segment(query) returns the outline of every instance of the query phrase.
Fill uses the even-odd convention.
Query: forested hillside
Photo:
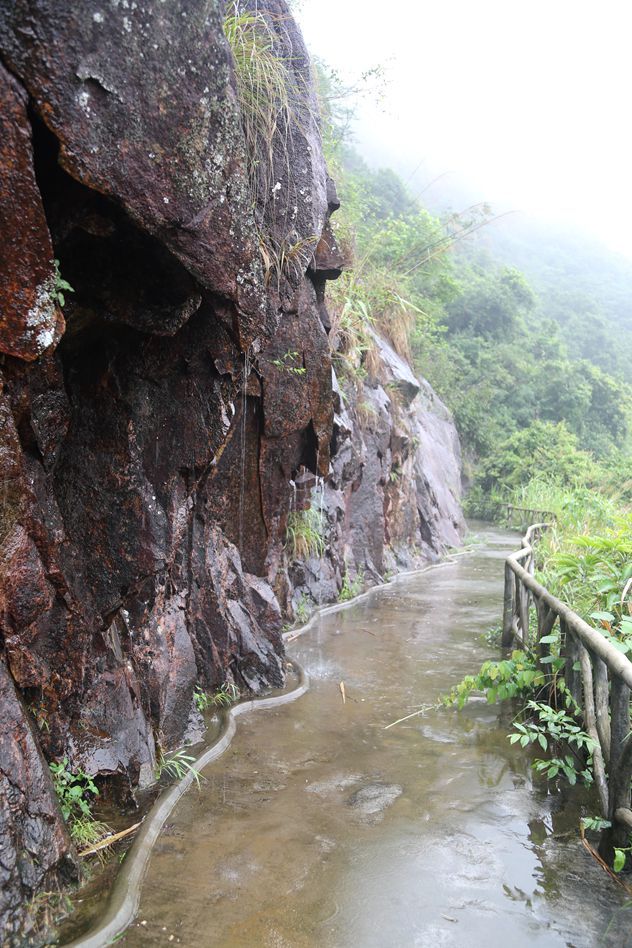
[[[351,266],[335,288],[338,332],[345,338],[337,357],[347,372],[371,374],[372,329],[377,327],[432,385],[453,411],[465,450],[471,510],[481,509],[491,493],[507,494],[536,474],[563,484],[599,485],[605,489],[625,487],[630,446],[632,390],[626,380],[632,324],[632,265],[573,240],[537,244],[537,230],[511,230],[507,219],[495,221],[489,207],[474,207],[461,214],[434,216],[411,195],[402,180],[391,169],[372,170],[349,144],[339,98],[329,82],[324,91],[330,129],[328,143],[329,159],[338,180],[343,205],[332,226]]]
[[[557,321],[571,357],[586,358],[610,372],[629,379],[632,356],[632,261],[614,253],[595,240],[557,228],[550,227],[519,214],[513,214],[499,220],[487,230],[481,241],[501,261],[517,266],[525,275],[540,297],[539,313]]]

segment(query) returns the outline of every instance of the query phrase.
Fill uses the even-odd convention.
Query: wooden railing
[[[559,621],[562,655],[565,659],[565,681],[575,701],[582,710],[585,729],[594,742],[593,771],[603,817],[611,822],[612,828],[603,849],[609,855],[613,847],[626,847],[632,826],[631,791],[632,767],[632,746],[630,704],[632,684],[632,662],[599,631],[589,625],[535,579],[534,544],[549,524],[537,523],[529,527],[521,542],[521,549],[509,555],[506,561],[502,641],[503,647],[510,647],[516,642],[522,647],[532,649],[542,658],[550,652],[550,646],[540,640],[549,636]],[[535,612],[535,622],[529,622]]]
[[[551,512],[543,509],[523,507],[512,503],[506,503],[502,505],[506,511],[506,516],[508,524],[521,527],[525,527],[529,524],[542,521],[551,522],[555,519],[555,515]]]

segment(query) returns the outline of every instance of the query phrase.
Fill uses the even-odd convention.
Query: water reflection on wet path
[[[516,544],[513,535],[487,530],[485,547],[447,566],[402,581],[347,612],[329,616],[290,649],[311,675],[311,691],[292,705],[241,717],[230,751],[208,769],[202,791],[188,793],[178,807],[153,855],[144,885],[139,917],[122,941],[131,946],[172,943],[190,946],[262,946],[278,948],[405,946],[553,946],[632,945],[632,912],[621,911],[622,895],[582,849],[576,835],[579,801],[565,805],[542,786],[533,787],[527,758],[505,740],[510,714],[478,702],[461,712],[436,710],[385,731],[383,726],[436,697],[494,653],[478,636],[500,619],[503,555]],[[346,705],[342,700],[339,681],[345,681]]]

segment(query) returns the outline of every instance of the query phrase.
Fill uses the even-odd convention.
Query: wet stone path
[[[632,918],[618,890],[581,847],[577,834],[578,815],[591,803],[576,793],[569,799],[533,779],[528,758],[506,740],[512,712],[474,701],[463,712],[435,710],[386,730],[384,726],[422,705],[434,703],[454,682],[497,653],[480,636],[500,619],[504,555],[515,545],[515,535],[486,529],[480,549],[440,568],[402,580],[347,611],[328,616],[290,647],[290,654],[306,668],[312,681],[309,693],[290,705],[243,716],[229,751],[206,770],[201,792],[189,791],[177,807],[153,853],[143,888],[139,916],[120,942],[125,945],[248,946],[279,948],[410,946],[553,946],[632,945]]]

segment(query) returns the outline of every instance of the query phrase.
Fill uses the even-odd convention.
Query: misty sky
[[[351,78],[377,64],[384,64],[389,81],[382,107],[364,103],[357,134],[363,152],[377,163],[394,165],[410,179],[418,193],[438,173],[449,172],[442,181],[466,182],[474,198],[577,226],[632,258],[632,4],[627,0],[528,0],[400,0],[396,3],[371,3],[366,0],[304,0],[299,6],[299,17],[309,49]]]

